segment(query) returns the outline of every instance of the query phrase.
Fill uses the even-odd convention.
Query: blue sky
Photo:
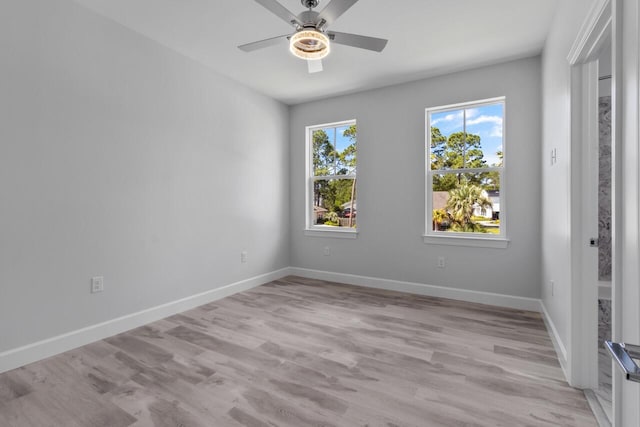
[[[488,165],[493,165],[500,161],[495,153],[502,150],[503,138],[503,129],[504,107],[502,103],[494,104],[471,108],[434,113],[431,116],[431,125],[437,127],[441,132],[443,136],[447,137],[453,133],[463,131],[463,118],[466,114],[466,129],[467,133],[476,134],[480,136],[483,153]]]
[[[336,148],[338,152],[342,152],[345,148],[351,144],[351,142],[349,138],[343,136],[343,133],[350,127],[348,126],[344,126],[336,128],[336,140],[335,142]],[[330,139],[332,139],[334,135],[330,135]]]
[[[343,136],[344,132],[351,126],[347,125],[345,126],[341,126],[334,128],[332,127],[325,128],[323,129],[328,136],[329,140],[336,148],[339,153],[343,151],[347,147],[351,144],[351,140],[347,137]],[[336,167],[340,168],[339,163]],[[334,129],[336,130],[334,134]]]

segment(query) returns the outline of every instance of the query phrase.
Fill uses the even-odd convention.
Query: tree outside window
[[[308,220],[308,228],[315,229],[351,230],[355,231],[357,223],[356,154],[357,130],[355,120],[337,123],[315,126],[307,128],[310,157],[310,172],[309,176],[310,186],[308,201],[310,208],[310,216]]]
[[[504,213],[501,209],[504,205],[504,194],[500,193],[504,170],[504,97],[491,100],[427,109],[427,133],[426,149],[427,153],[426,190],[427,204],[426,221],[427,235],[463,233],[476,233],[485,237],[504,236]]]

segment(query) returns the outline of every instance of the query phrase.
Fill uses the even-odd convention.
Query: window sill
[[[506,248],[511,240],[504,238],[489,238],[470,236],[455,236],[425,235],[423,238],[425,244],[434,244],[472,247],[495,248],[502,249]]]
[[[352,239],[356,239],[358,232],[355,230],[340,230],[329,228],[325,229],[315,228],[313,229],[304,229],[304,235],[312,237],[326,237],[333,238]]]

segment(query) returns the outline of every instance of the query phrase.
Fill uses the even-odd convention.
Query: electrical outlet
[[[240,259],[241,263],[247,263],[248,261],[248,255],[247,251],[242,251],[240,255]]]
[[[437,267],[440,268],[445,268],[445,258],[441,256],[437,258]]]
[[[555,292],[555,284],[553,280],[550,280],[551,294],[551,296],[554,296]]]
[[[96,276],[91,279],[91,293],[96,293],[105,291],[104,290],[104,277],[100,276]]]
[[[331,254],[331,248],[329,246],[325,246],[327,247],[324,247],[323,251],[323,255],[326,256],[330,256]]]

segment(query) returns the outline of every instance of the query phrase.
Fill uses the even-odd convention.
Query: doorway
[[[594,192],[589,192],[589,166],[594,164],[586,161],[590,156],[593,127],[597,125],[597,115],[591,120],[591,114],[597,104],[597,58],[606,42],[612,46],[611,112],[612,144],[612,251],[611,310],[612,342],[640,345],[640,225],[640,48],[640,5],[637,1],[609,0],[596,0],[574,43],[568,58],[571,69],[571,158],[576,160],[572,163],[571,208],[572,257],[571,305],[570,309],[571,343],[568,377],[574,387],[597,389],[597,359],[592,356],[598,317],[597,300],[597,286],[592,286],[591,281],[597,276],[585,273],[589,271],[588,241],[584,241],[592,230],[587,227],[591,222],[586,220],[593,210],[585,209]],[[612,369],[613,426],[640,426],[640,384],[627,380],[621,369]],[[588,98],[594,102],[584,102]]]
[[[598,57],[598,150],[597,163],[598,185],[597,189],[598,199],[598,270],[597,274],[598,294],[597,306],[598,310],[597,340],[594,344],[595,349],[598,353],[598,365],[597,386],[593,393],[599,405],[606,420],[602,420],[601,424],[613,424],[612,385],[612,365],[610,356],[602,344],[606,340],[612,340],[612,294],[611,290],[612,274],[612,115],[612,89],[611,85],[612,75],[611,57],[612,53],[610,41],[602,49]]]
[[[615,212],[612,202],[616,181],[612,171],[616,166],[616,99],[613,92],[616,80],[613,61],[617,38],[613,28],[614,2],[603,0],[597,2],[576,41],[569,56],[571,68],[571,107],[572,157],[575,161],[572,167],[572,274],[572,300],[575,305],[572,310],[572,324],[575,328],[572,333],[571,370],[571,384],[583,389],[601,426],[612,426],[616,418],[615,391],[611,359],[603,347],[604,340],[616,335],[614,330],[617,299],[612,289],[616,289],[616,251],[612,250],[616,227]]]

